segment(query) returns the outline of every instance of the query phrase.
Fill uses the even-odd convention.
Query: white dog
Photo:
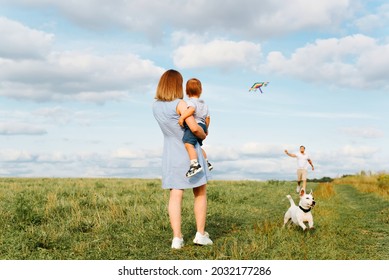
[[[284,227],[290,219],[291,219],[294,224],[301,226],[303,230],[306,230],[307,228],[304,222],[308,222],[309,229],[314,229],[313,224],[313,218],[311,210],[315,205],[315,201],[313,196],[313,192],[306,194],[304,190],[301,190],[300,195],[300,199],[299,206],[296,206],[291,196],[287,195],[291,205],[285,214],[284,219]]]

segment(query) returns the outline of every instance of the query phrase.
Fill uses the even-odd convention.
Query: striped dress
[[[185,175],[189,168],[190,164],[189,157],[182,140],[184,129],[178,124],[179,116],[176,111],[177,106],[181,99],[177,99],[172,101],[155,101],[153,105],[153,114],[160,127],[164,137],[164,141],[162,161],[162,188],[167,189],[184,189],[195,188],[205,184],[210,178],[210,174],[205,160],[202,154],[199,143],[195,145],[198,157],[199,163],[204,169],[200,172],[192,177],[188,178]]]

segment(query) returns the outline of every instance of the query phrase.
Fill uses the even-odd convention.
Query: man
[[[285,152],[288,156],[292,157],[297,158],[298,167],[297,172],[297,184],[296,192],[299,193],[303,188],[306,193],[306,184],[307,174],[308,164],[311,165],[312,170],[314,170],[314,167],[310,158],[308,154],[305,153],[305,148],[304,146],[300,146],[300,152],[296,154],[292,154],[285,150]],[[301,186],[301,182],[303,182],[302,189]]]

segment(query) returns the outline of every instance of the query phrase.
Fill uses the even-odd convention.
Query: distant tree
[[[308,182],[323,183],[331,182],[334,180],[330,177],[323,177],[319,179],[316,178],[312,179],[307,179]]]

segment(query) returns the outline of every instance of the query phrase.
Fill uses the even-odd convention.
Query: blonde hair
[[[189,79],[186,84],[186,93],[189,97],[196,96],[200,96],[202,92],[202,87],[201,83],[198,79],[194,78],[190,79]]]
[[[183,99],[183,77],[178,71],[171,69],[169,70],[168,70],[162,75],[160,79],[157,87],[155,99],[159,100],[160,101],[172,101],[176,99]]]

